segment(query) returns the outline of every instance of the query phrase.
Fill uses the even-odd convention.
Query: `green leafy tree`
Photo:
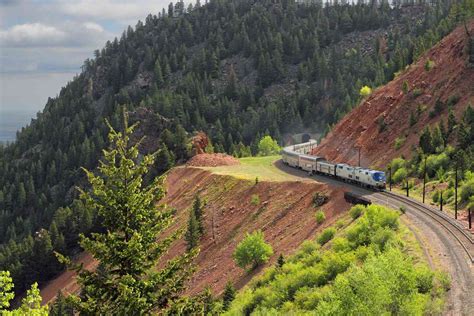
[[[144,185],[143,179],[154,161],[154,155],[148,154],[138,161],[140,141],[133,145],[129,141],[136,124],[128,127],[126,114],[123,132],[116,132],[108,122],[110,147],[104,151],[104,157],[99,166],[97,173],[84,169],[91,186],[91,191],[80,190],[80,195],[87,208],[94,210],[102,220],[102,224],[106,231],[102,233],[94,233],[89,237],[81,236],[80,245],[100,263],[100,269],[89,271],[79,267],[78,281],[82,289],[80,296],[71,296],[70,300],[81,313],[90,314],[142,314],[161,309],[170,305],[191,273],[190,264],[197,251],[190,252],[172,259],[161,269],[155,269],[156,264],[172,243],[180,236],[180,232],[173,233],[167,237],[156,240],[159,236],[173,221],[172,210],[156,204],[164,197],[163,178],[157,178],[149,185]]]
[[[9,271],[0,271],[0,310],[4,310],[2,309],[7,308],[10,306],[10,301],[14,298],[13,287],[14,287],[10,273]]]
[[[266,263],[273,254],[273,250],[271,246],[265,242],[263,232],[261,231],[257,231],[251,234],[247,233],[244,239],[238,244],[234,253],[234,258],[238,266],[244,269],[251,265],[251,268],[255,268],[260,265]]]
[[[265,136],[259,141],[258,146],[258,155],[261,156],[268,156],[278,154],[280,150],[280,147],[276,141],[277,140],[273,140],[271,136],[267,135],[268,136]]]
[[[35,282],[27,292],[25,297],[22,300],[21,306],[17,309],[11,310],[7,310],[10,306],[10,302],[14,297],[13,288],[14,286],[9,271],[0,271],[0,314],[6,316],[21,316],[25,315],[42,316],[48,316],[48,305],[41,306],[42,297],[38,288],[38,284]]]
[[[368,86],[364,86],[360,89],[359,93],[362,97],[366,97],[372,94],[372,89]]]

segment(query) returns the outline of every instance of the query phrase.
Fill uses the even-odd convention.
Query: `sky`
[[[11,120],[18,120],[18,128],[29,121],[38,111],[42,110],[48,97],[55,97],[62,87],[78,73],[85,59],[93,57],[93,50],[102,48],[107,40],[119,37],[128,25],[135,26],[138,20],[144,20],[149,13],[158,14],[164,6],[166,8],[171,0],[30,0],[0,0],[0,128],[16,124]]]

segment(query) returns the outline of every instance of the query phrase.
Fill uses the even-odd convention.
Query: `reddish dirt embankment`
[[[215,294],[220,294],[229,279],[239,288],[244,285],[255,275],[261,271],[261,269],[249,274],[235,265],[232,255],[238,242],[242,240],[246,233],[261,229],[264,233],[266,241],[272,245],[274,252],[269,264],[274,263],[280,253],[288,254],[295,250],[304,240],[314,237],[317,231],[333,222],[338,216],[350,207],[344,200],[342,190],[332,188],[326,185],[308,181],[288,182],[258,182],[241,180],[228,176],[219,176],[197,168],[181,168],[173,171],[168,178],[168,194],[165,202],[178,210],[175,227],[185,227],[188,220],[189,209],[197,192],[207,203],[204,209],[204,218],[205,232],[200,245],[201,251],[196,261],[198,268],[187,288],[186,294],[195,294],[209,284]],[[325,192],[330,196],[329,202],[321,207],[327,218],[323,225],[317,226],[314,216],[316,210],[312,204],[313,194],[318,191]],[[172,247],[170,255],[181,253],[185,250],[185,243],[181,240]],[[252,195],[258,195],[260,202],[257,206],[251,203]]]
[[[232,257],[235,247],[244,237],[246,233],[261,229],[264,233],[266,241],[272,245],[274,253],[267,265],[273,264],[281,253],[285,255],[291,253],[306,239],[313,238],[318,231],[334,222],[338,216],[350,207],[344,200],[342,190],[311,181],[281,182],[257,182],[237,179],[230,176],[220,176],[199,168],[185,167],[172,170],[167,179],[167,196],[163,202],[176,209],[176,220],[170,229],[186,228],[190,208],[197,193],[205,203],[203,219],[205,231],[200,243],[200,253],[195,261],[197,269],[186,288],[186,294],[195,294],[209,285],[215,294],[220,294],[229,280],[239,288],[246,284],[252,277],[261,272],[262,268],[249,273],[236,266]],[[61,288],[66,292],[77,291],[73,272],[65,272],[41,291],[45,302],[50,301]],[[326,220],[322,225],[318,226],[314,217],[316,210],[312,204],[313,195],[318,191],[328,193],[329,201],[320,208],[326,213]],[[178,240],[171,248],[166,258],[169,258],[184,252],[186,247],[184,240]],[[89,256],[83,255],[80,259],[88,267],[94,267],[94,263]],[[252,204],[252,195],[258,195],[260,202]]]
[[[189,166],[206,167],[227,166],[236,165],[240,164],[239,160],[232,156],[220,153],[212,154],[203,153],[193,156],[186,164]]]
[[[440,114],[430,118],[429,112],[433,110],[435,103],[439,98],[445,105],[451,96],[459,96],[459,100],[453,109],[458,120],[469,103],[474,104],[474,68],[468,66],[468,58],[466,46],[467,38],[464,27],[458,27],[400,75],[388,84],[375,90],[372,95],[365,100],[342,119],[313,153],[324,157],[329,160],[357,164],[358,158],[358,146],[361,153],[361,165],[366,166],[383,166],[392,159],[402,155],[409,157],[413,147],[418,145],[419,135],[425,126],[437,124],[442,119],[446,122],[448,114],[448,110],[446,105]],[[410,113],[416,113],[418,107],[422,110],[415,125],[411,127],[409,121]],[[397,137],[406,138],[405,143],[397,150],[394,144]],[[434,61],[434,66],[430,71],[425,70],[425,64],[428,60]],[[409,92],[404,94],[402,90],[403,81],[408,81]],[[474,20],[469,25],[470,32],[474,32]],[[385,124],[385,129],[381,128],[381,124]]]

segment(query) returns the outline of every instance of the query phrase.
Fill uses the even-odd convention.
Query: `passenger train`
[[[326,160],[322,157],[309,155],[317,145],[317,141],[310,141],[308,142],[289,146],[282,148],[282,161],[289,166],[304,170],[311,174],[320,174],[337,178],[347,182],[354,183],[366,187],[379,190],[385,189],[386,185],[385,172],[364,168],[351,166],[343,163],[333,163]]]

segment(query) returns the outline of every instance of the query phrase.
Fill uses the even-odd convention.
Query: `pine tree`
[[[204,232],[203,219],[203,207],[199,194],[196,194],[193,202],[192,209],[196,219],[198,226],[198,230],[200,234],[203,234]]]
[[[280,254],[277,260],[277,266],[280,268],[284,265],[285,261],[283,254]]]
[[[452,109],[452,108],[449,109],[448,118],[448,125],[447,129],[448,138],[451,133],[452,133],[454,129],[457,124],[456,118]]]
[[[232,283],[233,282],[228,281],[224,290],[223,295],[223,307],[224,311],[228,310],[231,304],[234,299],[236,294],[236,290]]]
[[[189,251],[197,247],[199,243],[199,239],[201,235],[199,229],[199,225],[195,215],[194,208],[191,208],[186,232],[185,234],[185,238],[187,246],[187,250]]]
[[[80,196],[87,208],[93,210],[102,220],[102,226],[106,228],[105,233],[94,233],[89,237],[81,236],[80,245],[98,261],[102,268],[95,271],[89,271],[79,267],[78,281],[82,289],[81,296],[71,296],[71,301],[79,312],[87,314],[143,314],[169,306],[191,273],[190,264],[197,252],[193,251],[170,260],[162,270],[155,269],[157,262],[179,236],[179,231],[157,241],[157,237],[173,222],[173,212],[164,206],[158,207],[156,203],[164,197],[163,178],[157,178],[149,185],[144,185],[143,179],[153,162],[153,154],[147,154],[138,161],[140,141],[134,145],[130,144],[130,137],[136,125],[128,127],[126,114],[124,116],[124,132],[116,132],[108,122],[110,147],[104,151],[104,157],[99,166],[97,175],[83,168],[91,185],[91,191],[80,190]]]
[[[423,152],[428,154],[433,152],[432,138],[430,130],[428,127],[425,127],[425,128],[420,136],[419,143],[419,145],[423,151]]]

